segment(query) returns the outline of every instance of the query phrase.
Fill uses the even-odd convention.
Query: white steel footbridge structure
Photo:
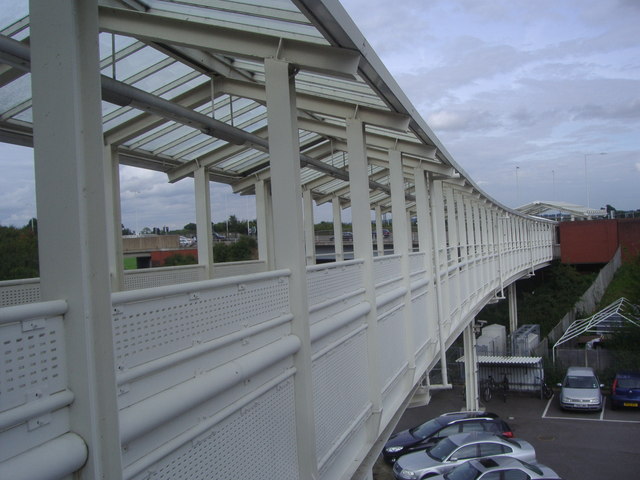
[[[467,346],[472,346],[474,315],[518,279],[549,263],[553,257],[554,223],[506,208],[485,194],[452,158],[410,103],[339,3],[332,0],[36,0],[5,3],[0,16],[0,141],[33,147],[38,219],[40,278],[0,282],[0,479],[232,479],[265,478],[285,480],[372,478],[371,467],[390,431],[429,371],[444,359],[447,347],[463,332]],[[122,259],[119,164],[165,172],[169,182],[194,182],[199,265],[123,272]],[[221,265],[212,255],[210,182],[230,184],[236,194],[255,195],[259,260]],[[332,204],[336,255],[335,262],[317,264],[314,248],[314,205]],[[341,228],[343,209],[349,208],[353,227],[353,259],[345,260]],[[389,212],[393,220],[393,254],[383,255],[381,217]],[[467,398],[477,399],[471,370]]]

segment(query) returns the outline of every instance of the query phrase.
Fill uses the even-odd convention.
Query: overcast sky
[[[490,195],[507,206],[513,207],[537,200],[554,200],[599,207],[609,204],[619,209],[640,209],[640,0],[399,0],[343,0],[343,5],[414,105],[461,167]]]
[[[640,209],[640,0],[398,0],[342,0],[343,5],[416,108],[454,158],[485,192],[510,208],[535,200],[555,200],[598,207],[609,204],[619,209]],[[121,166],[123,223],[131,229],[166,225],[176,229],[195,220],[193,182],[189,178],[170,186],[162,174]],[[0,148],[0,224],[22,226],[35,214],[31,150],[3,144]],[[213,221],[223,221],[231,212],[241,219],[255,218],[254,198],[225,195],[229,187],[212,183]],[[330,208],[319,211],[316,220],[330,219]]]

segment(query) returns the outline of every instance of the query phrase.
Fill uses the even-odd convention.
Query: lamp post
[[[586,193],[586,204],[587,208],[590,208],[590,199],[589,184],[588,177],[587,158],[588,156],[599,155],[605,155],[608,153],[606,152],[600,152],[598,153],[585,153],[584,156],[585,179]]]
[[[519,185],[518,176],[519,166],[516,166],[516,207],[518,207],[520,202],[519,197]]]

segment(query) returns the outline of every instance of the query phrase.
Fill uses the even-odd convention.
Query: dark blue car
[[[443,438],[459,433],[482,432],[512,437],[513,434],[509,426],[494,413],[467,411],[469,412],[456,412],[446,413],[413,428],[399,432],[391,436],[383,448],[383,457],[388,463],[393,463],[402,455],[419,450],[425,450],[430,448]]]
[[[633,407],[638,408],[640,405],[640,372],[618,372],[614,379],[611,391],[611,405],[613,409],[624,407]]]

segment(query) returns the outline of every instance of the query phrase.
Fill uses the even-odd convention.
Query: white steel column
[[[412,252],[413,250],[413,234],[412,229],[411,218],[412,214],[410,209],[406,209],[406,213],[405,214],[407,218],[406,217],[407,233],[407,246],[409,250],[407,251]]]
[[[88,445],[88,460],[82,471],[82,479],[121,479],[122,474],[111,317],[111,306],[104,174],[98,41],[98,1],[77,0],[54,3],[39,1],[30,2],[31,79],[33,106],[35,174],[38,217],[41,289],[42,300],[65,299],[69,310],[64,314],[65,350],[58,352],[66,357],[69,386],[74,395],[74,401],[69,408],[71,430],[79,434]]]
[[[459,282],[461,293],[461,300],[463,303],[468,301],[471,292],[470,285],[471,280],[470,275],[471,270],[469,263],[469,234],[467,230],[466,218],[464,200],[464,196],[461,192],[456,195],[457,215],[457,224],[459,239],[459,244],[460,260],[463,265],[462,269],[464,272],[459,280]]]
[[[258,180],[255,185],[256,199],[257,233],[258,249],[259,260],[266,262],[267,270],[274,270],[273,236],[271,198],[269,184],[263,180]]]
[[[315,238],[314,218],[313,211],[313,202],[311,190],[305,189],[303,192],[303,197],[304,215],[303,213],[304,227],[305,246],[306,262],[307,265],[315,265],[316,261]]]
[[[441,352],[441,365],[443,384],[448,384],[448,379],[446,356],[446,336],[449,332],[445,332],[445,322],[450,321],[450,316],[448,296],[446,294],[447,290],[446,245],[445,218],[443,198],[442,180],[432,180],[431,177],[429,182],[430,202],[430,207],[432,218],[432,237],[434,273],[433,271],[436,289],[438,316],[438,326],[439,340]]]
[[[456,217],[456,203],[454,197],[454,193],[452,188],[443,188],[444,196],[445,194],[447,209],[446,208],[448,240],[448,266],[447,271],[455,271],[455,282],[448,281],[448,287],[449,294],[454,301],[455,308],[450,311],[450,316],[456,313],[455,317],[460,317],[461,313],[461,277],[459,251],[459,241]],[[446,275],[450,278],[450,273]],[[455,265],[455,270],[452,269]]]
[[[401,273],[406,291],[404,295],[404,311],[403,315],[405,328],[406,359],[410,368],[415,368],[415,341],[413,332],[410,270],[409,261],[408,232],[403,171],[401,152],[394,150],[389,150],[389,166],[393,230],[396,234],[394,241],[394,254],[401,254]]]
[[[196,213],[197,248],[198,252],[198,264],[205,267],[204,279],[212,278],[214,274],[213,268],[213,240],[211,216],[210,183],[206,167],[198,167],[194,173],[194,185]]]
[[[367,346],[369,369],[369,394],[372,405],[373,416],[368,426],[370,432],[373,437],[377,436],[382,409],[382,388],[379,373],[378,361],[381,344],[378,327],[371,233],[368,166],[365,143],[364,128],[363,122],[359,119],[349,118],[346,126],[349,166],[349,180],[351,195],[351,207],[353,231],[354,258],[363,259],[363,282],[365,290],[365,297],[372,307],[367,315]]]
[[[115,147],[108,145],[104,147],[104,175],[106,202],[107,239],[111,284],[112,291],[122,291],[124,283],[124,275],[121,210],[119,166],[118,155]]]
[[[428,299],[434,303],[428,310],[424,312],[424,320],[430,324],[438,322],[438,308],[437,304],[441,301],[435,293],[436,269],[434,262],[433,237],[432,231],[433,227],[433,221],[431,217],[429,194],[427,183],[426,172],[419,168],[414,168],[414,177],[416,204],[417,226],[418,233],[419,251],[424,252],[424,265],[430,281]],[[441,356],[443,376],[443,382],[445,385],[448,381],[446,369],[446,356]],[[432,317],[428,314],[432,312],[436,312]],[[440,339],[433,339],[437,343]],[[435,328],[429,330],[434,332]]]
[[[474,329],[474,321],[472,320],[463,332],[464,355],[465,373],[465,388],[466,410],[471,411],[477,411],[480,409],[479,400],[477,356],[476,353],[476,339]]]
[[[332,199],[333,223],[334,245],[335,258],[336,262],[343,261],[344,259],[344,249],[342,233],[342,209],[340,204],[340,200],[338,196],[334,196]]]
[[[515,282],[508,285],[508,295],[509,317],[510,333],[514,333],[518,327],[518,316],[517,307],[516,284]]]
[[[300,339],[301,347],[293,359],[296,370],[294,383],[298,464],[299,478],[318,479],[318,463],[316,455],[316,437],[314,411],[309,312],[305,262],[303,220],[301,198],[300,159],[295,96],[294,69],[289,63],[275,59],[265,59],[266,88],[269,147],[272,189],[275,265],[277,269],[290,269],[289,290],[290,308],[293,315],[292,332]]]
[[[384,239],[382,221],[382,210],[380,205],[376,205],[375,210],[375,225],[376,225],[375,229],[376,235],[376,248],[378,256],[384,256]]]

